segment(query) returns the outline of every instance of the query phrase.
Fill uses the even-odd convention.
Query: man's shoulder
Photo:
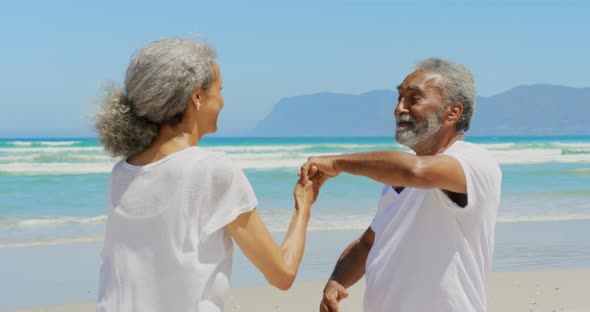
[[[495,161],[495,160],[491,152],[484,147],[470,142],[466,142],[461,140],[462,141],[456,141],[450,148],[445,151],[445,154],[456,155],[461,155],[482,157],[489,158]]]
[[[458,140],[452,144],[448,150],[449,151],[471,151],[484,152],[488,152],[488,150],[481,146],[480,145],[469,142],[462,140]]]
[[[487,168],[500,173],[500,168],[498,163],[496,159],[492,153],[484,147],[480,145],[469,142],[461,141],[457,141],[444,153],[460,160],[469,163],[472,167],[477,168]]]

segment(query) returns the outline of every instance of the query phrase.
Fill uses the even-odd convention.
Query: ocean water
[[[120,159],[109,157],[95,139],[2,139],[0,145],[0,247],[31,246],[73,242],[101,241],[104,229],[107,179],[112,166]],[[490,150],[501,165],[503,172],[502,202],[498,222],[528,222],[590,219],[590,137],[478,137],[466,139]],[[206,138],[199,145],[207,149],[227,152],[245,171],[259,199],[259,211],[268,227],[275,232],[286,231],[293,207],[292,190],[297,180],[296,172],[308,156],[381,150],[409,150],[393,142],[391,138]],[[344,174],[325,185],[312,213],[310,231],[362,229],[367,227],[374,214],[380,188],[379,184],[365,178]]]
[[[0,312],[17,308],[95,300],[97,294],[99,255],[104,231],[107,179],[113,164],[120,160],[109,157],[95,139],[2,139],[0,143],[0,277]],[[590,268],[590,137],[468,137],[467,141],[482,145],[493,153],[503,169],[502,199],[497,226],[493,270],[498,271],[551,269],[556,268]],[[207,138],[200,143],[203,148],[225,151],[244,169],[259,199],[259,212],[276,239],[280,242],[289,222],[293,207],[292,191],[297,179],[298,168],[309,156],[379,150],[408,150],[388,138]],[[341,251],[369,225],[375,211],[380,189],[379,184],[365,178],[344,174],[325,184],[313,209],[308,243],[297,280],[323,280],[328,277]],[[264,278],[236,247],[231,287],[262,285],[266,283]]]

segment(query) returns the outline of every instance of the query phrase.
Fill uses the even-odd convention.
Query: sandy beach
[[[575,269],[573,270],[554,270],[519,272],[493,272],[488,287],[488,311],[493,312],[522,311],[549,311],[590,312],[590,269]],[[233,289],[225,307],[225,312],[244,311],[287,311],[291,312],[308,311],[317,311],[318,306],[324,281],[296,283],[288,292],[282,292],[269,287],[248,287]],[[87,312],[94,311],[94,303],[78,303],[63,305],[13,310],[9,312]],[[341,303],[342,312],[362,311],[364,286],[362,282],[350,288],[350,297]]]

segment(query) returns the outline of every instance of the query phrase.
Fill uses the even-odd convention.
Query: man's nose
[[[404,102],[402,97],[398,102],[394,111],[394,116],[398,116],[401,114],[405,113],[409,113],[409,112]]]

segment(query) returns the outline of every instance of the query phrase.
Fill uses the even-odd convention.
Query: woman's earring
[[[197,111],[200,110],[201,106],[201,104],[202,103],[198,102],[197,101],[196,106]]]

